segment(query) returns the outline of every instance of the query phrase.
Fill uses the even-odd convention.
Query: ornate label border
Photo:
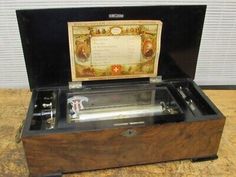
[[[68,29],[71,67],[72,81],[80,81],[101,80],[120,79],[131,78],[154,77],[157,75],[158,64],[160,51],[161,38],[162,22],[158,20],[129,20],[125,21],[103,21],[81,22],[68,22]],[[105,36],[103,37],[116,36],[134,36],[136,35],[141,37],[141,48],[140,55],[142,56],[139,63],[131,64],[129,63],[120,65],[116,63],[112,63],[112,65],[107,66],[103,66],[103,68],[97,68],[92,65],[84,64],[82,63],[88,63],[88,61],[91,57],[90,55],[92,50],[91,45],[91,38],[94,37]],[[154,26],[155,31],[150,31],[148,27]],[[84,33],[81,29],[85,29],[88,31]]]

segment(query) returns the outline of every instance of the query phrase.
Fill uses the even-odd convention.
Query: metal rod
[[[159,104],[157,105],[143,105],[135,106],[121,107],[117,107],[93,110],[83,110],[79,113],[77,117],[73,118],[71,118],[72,121],[81,122],[93,121],[104,120],[112,119],[131,118],[135,118],[145,116],[153,116],[159,114],[163,112],[163,106]]]

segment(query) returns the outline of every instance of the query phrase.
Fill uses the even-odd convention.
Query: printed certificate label
[[[117,79],[128,78],[151,77],[155,77],[157,74],[158,63],[160,50],[161,31],[162,25],[161,21],[157,21],[143,20],[135,21],[108,21],[86,22],[69,22],[68,25],[70,52],[72,79],[73,81]]]

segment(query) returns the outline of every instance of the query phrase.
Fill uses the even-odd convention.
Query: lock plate
[[[123,132],[122,133],[123,136],[128,137],[133,137],[137,135],[137,131],[133,129],[129,129]]]

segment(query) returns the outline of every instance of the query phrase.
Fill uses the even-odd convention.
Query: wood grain
[[[108,168],[134,165],[139,164],[151,163],[181,159],[187,159],[212,156],[217,154],[218,147],[223,129],[225,119],[222,119],[203,121],[162,124],[161,125],[131,128],[137,132],[137,135],[130,137],[123,136],[123,132],[127,131],[127,128],[111,129],[87,132],[62,133],[30,137],[24,137],[23,140],[26,156],[30,172],[32,176],[60,172],[67,173],[65,172],[83,171]]]
[[[211,177],[234,176],[236,169],[236,154],[235,150],[236,146],[236,108],[235,104],[236,100],[236,90],[207,90],[205,92],[209,97],[226,116],[226,122],[218,153],[220,159],[213,161],[209,161],[198,163],[192,163],[188,160],[182,161],[177,161],[165,163],[158,163],[154,164],[112,169],[78,173],[63,175],[67,177],[79,177],[83,176],[87,177],[102,176],[100,177],[111,176],[120,176],[139,177],[143,176],[147,177],[162,176],[185,176],[183,177],[192,176],[209,176]],[[30,92],[26,90],[0,90],[0,137],[1,141],[0,146],[0,176],[22,176],[20,177],[28,176],[28,172],[22,146],[21,144],[15,144],[14,139],[15,133],[17,128],[25,117],[29,102]]]

